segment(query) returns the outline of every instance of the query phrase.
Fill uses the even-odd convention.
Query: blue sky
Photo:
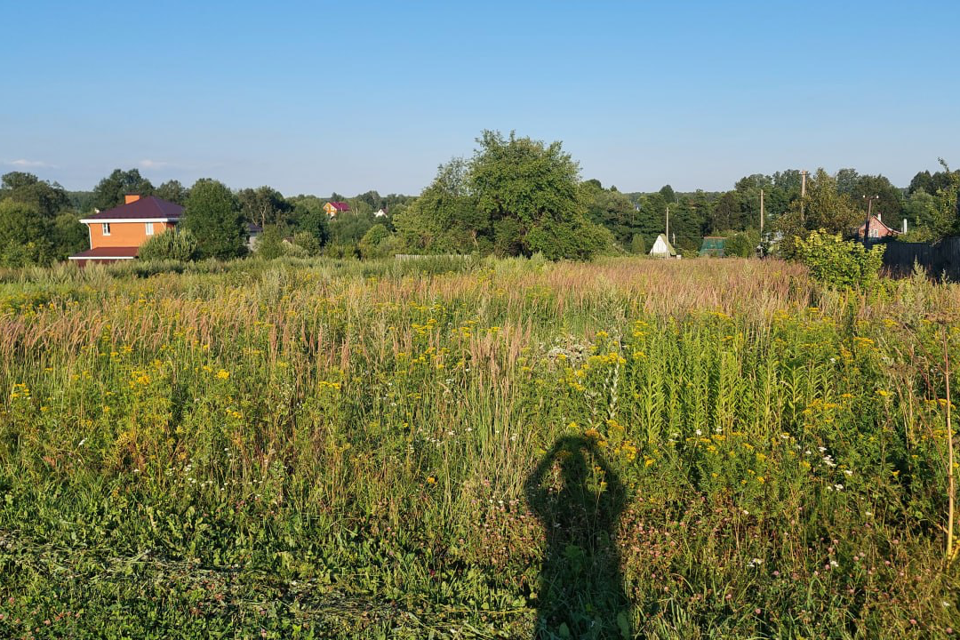
[[[113,169],[137,167],[156,184],[173,177],[189,185],[199,177],[215,177],[236,188],[268,184],[291,196],[298,193],[418,192],[434,177],[438,163],[471,153],[481,129],[498,129],[549,141],[559,140],[580,164],[583,176],[626,191],[655,190],[667,182],[679,190],[728,189],[742,175],[793,168],[856,168],[862,173],[881,173],[904,186],[918,169],[937,169],[938,155],[960,168],[960,2],[565,2],[248,2],[86,2],[5,2],[0,14],[0,170],[26,170],[74,189],[89,189]]]

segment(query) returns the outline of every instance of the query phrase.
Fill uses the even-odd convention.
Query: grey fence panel
[[[886,243],[883,264],[888,273],[894,277],[908,275],[912,270],[915,262],[924,268],[932,277],[945,277],[955,280],[960,280],[960,237],[950,237],[933,244],[893,242]]]

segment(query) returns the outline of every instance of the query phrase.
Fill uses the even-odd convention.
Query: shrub
[[[390,237],[390,231],[382,224],[376,224],[367,231],[359,242],[358,247],[363,258],[367,259],[380,257],[384,256],[383,248],[386,242]]]
[[[842,240],[840,234],[831,235],[822,230],[813,232],[805,239],[796,239],[797,258],[807,266],[815,279],[829,286],[840,288],[867,287],[877,280],[882,261],[884,246],[875,246],[868,250],[861,244]]]
[[[321,248],[321,244],[313,233],[306,231],[300,231],[295,234],[293,241],[294,247],[300,249],[308,256],[316,256],[320,254]]]
[[[138,255],[141,260],[150,261],[173,260],[184,262],[196,259],[198,252],[198,244],[194,236],[188,229],[176,229],[160,233],[154,236],[141,246]]]
[[[340,259],[353,258],[358,257],[358,251],[355,245],[336,242],[325,245],[325,253],[328,257]]]
[[[613,236],[609,230],[579,217],[569,221],[560,221],[549,218],[542,221],[528,232],[525,239],[531,252],[540,252],[549,260],[571,259],[576,260],[588,260],[599,254],[609,253],[614,244]]]
[[[752,230],[734,233],[726,238],[724,249],[724,255],[728,257],[750,257],[755,255],[757,246],[760,244],[760,237],[759,232]]]
[[[285,255],[285,248],[282,234],[279,228],[275,225],[268,225],[263,231],[256,248],[256,255],[261,258],[268,260],[272,260]]]

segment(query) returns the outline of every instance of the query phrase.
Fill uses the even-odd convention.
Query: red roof
[[[113,220],[122,219],[127,220],[150,219],[179,219],[184,211],[184,207],[168,201],[163,200],[154,196],[147,196],[132,202],[85,217],[84,220]]]
[[[345,212],[350,210],[348,203],[341,201],[331,201],[330,203],[336,210]]]
[[[138,254],[139,247],[97,247],[69,257],[72,260],[110,260],[135,258]]]

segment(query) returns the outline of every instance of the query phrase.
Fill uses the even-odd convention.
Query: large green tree
[[[894,228],[899,228],[903,216],[904,198],[903,191],[892,184],[889,179],[881,175],[859,175],[851,190],[846,192],[857,207],[864,213],[864,218],[869,208],[874,214],[881,216],[883,222]],[[870,206],[870,201],[875,195],[877,199]],[[845,193],[838,185],[838,192]]]
[[[938,160],[944,169],[932,174],[927,170],[917,173],[912,180],[907,190],[908,194],[912,194],[918,191],[923,191],[934,196],[937,192],[949,187],[953,180],[954,175],[960,173],[960,171],[951,171],[945,161],[942,158]]]
[[[393,221],[402,242],[408,250],[420,253],[490,253],[493,249],[493,226],[488,216],[479,210],[476,200],[469,187],[469,164],[463,158],[456,158],[440,166],[436,177],[414,202],[395,215]]]
[[[154,188],[151,182],[142,176],[137,168],[125,171],[120,169],[115,169],[109,176],[102,179],[94,189],[94,206],[103,211],[124,204],[126,194],[133,194],[148,196],[154,194]]]
[[[717,233],[728,230],[738,230],[743,229],[744,219],[741,194],[736,191],[728,191],[721,196],[712,209],[710,217],[711,233]]]
[[[668,184],[661,187],[658,193],[664,197],[665,201],[669,204],[678,203],[678,196],[674,189]]]
[[[591,205],[598,220],[613,214],[605,209],[605,194],[598,183],[579,184],[578,167],[557,141],[549,145],[513,134],[506,138],[498,132],[483,131],[474,155],[470,160],[457,158],[441,166],[434,181],[409,206],[398,206],[392,220],[400,240],[408,251],[432,253],[495,253],[499,255],[528,255],[539,251],[551,258],[582,258],[596,253],[598,242],[606,247],[613,239],[587,218],[586,207]],[[630,202],[624,197],[621,204],[631,211]],[[624,241],[629,242],[630,234],[624,234]]]
[[[210,179],[200,179],[191,188],[181,224],[192,233],[196,240],[201,257],[211,257],[221,259],[228,259],[240,256],[246,253],[247,227],[235,195],[221,182]]]
[[[32,239],[34,249],[23,251],[24,261],[33,263],[42,257],[42,261],[49,259],[61,259],[88,248],[88,230],[80,222],[69,195],[59,184],[41,180],[33,174],[18,172],[5,174],[0,181],[0,200],[8,199],[12,202],[25,205],[31,213],[25,218],[25,226],[34,225],[34,231],[25,231],[30,238],[37,228],[42,229],[44,236],[43,241]],[[40,217],[40,223],[33,220],[34,214]]]
[[[940,187],[937,192],[937,204],[938,216],[944,223],[945,233],[960,234],[960,171],[951,171],[945,161],[941,159],[941,163],[944,168],[944,177]]]
[[[938,239],[947,235],[960,233],[960,170],[952,171],[943,158],[938,160],[944,170],[931,174],[926,170],[915,175],[908,189],[909,197],[904,206],[903,214],[912,226],[910,238],[917,241]]]
[[[21,172],[13,172],[3,175],[0,179],[0,199],[9,198],[16,202],[27,204],[35,208],[40,215],[48,219],[53,219],[65,209],[70,208],[70,198],[66,191],[58,184],[41,180],[33,174]]]
[[[476,195],[478,209],[495,222],[507,218],[516,219],[524,229],[532,227],[547,217],[561,218],[577,214],[578,167],[569,154],[562,151],[560,142],[548,144],[525,137],[517,137],[513,131],[507,139],[499,132],[485,130],[477,141],[480,145],[472,159],[469,177],[471,189]]]
[[[476,199],[478,209],[494,227],[495,251],[509,255],[524,254],[541,251],[553,258],[586,258],[596,253],[602,236],[593,224],[587,220],[579,196],[579,168],[559,142],[545,143],[526,137],[517,137],[512,131],[508,138],[496,131],[484,131],[477,141],[479,145],[470,164],[469,179],[470,191]]]
[[[51,221],[46,217],[33,205],[8,198],[0,202],[0,265],[8,267],[17,267],[49,263],[53,255],[53,248],[49,238]]]
[[[255,189],[242,189],[238,194],[238,198],[242,212],[247,220],[264,228],[268,225],[285,226],[288,222],[288,215],[293,208],[280,192],[268,186],[262,186]]]
[[[613,187],[605,190],[597,179],[584,181],[580,185],[580,197],[587,217],[591,222],[609,229],[618,243],[625,248],[630,246],[634,235],[641,232],[638,212],[627,196]]]
[[[780,245],[780,252],[786,257],[794,257],[798,244],[798,240],[806,238],[812,230],[822,230],[830,234],[839,234],[850,237],[863,220],[862,212],[848,195],[839,192],[836,178],[821,168],[813,176],[808,179],[806,196],[792,202],[787,212],[777,221],[776,228],[785,235]]]
[[[154,195],[158,198],[184,206],[186,202],[189,192],[178,180],[168,180],[155,189]]]
[[[349,252],[355,250],[358,244],[370,228],[376,224],[375,218],[368,204],[361,208],[339,213],[328,222],[329,236],[329,243],[343,247]]]
[[[65,259],[71,255],[89,249],[89,231],[86,225],[80,223],[77,215],[73,211],[65,210],[54,218],[49,228],[50,232],[49,239],[53,247],[53,259]]]
[[[639,235],[643,238],[645,247],[652,247],[657,236],[665,231],[668,202],[660,192],[642,195],[638,201],[633,223],[634,233]]]
[[[547,144],[511,133],[508,138],[495,131],[484,131],[478,141],[478,147],[470,160],[456,159],[441,167],[436,178],[415,201],[392,218],[404,246],[410,251],[444,253],[478,252],[512,256],[541,252],[551,259],[569,258],[584,259],[612,246],[612,236],[587,218],[585,201],[594,202],[581,189],[578,166],[557,142]],[[596,214],[601,217],[608,215],[599,204]]]
[[[302,232],[308,233],[316,240],[317,247],[321,247],[329,241],[329,216],[323,208],[324,201],[317,197],[300,195],[290,199],[293,207],[291,218],[296,228]]]

